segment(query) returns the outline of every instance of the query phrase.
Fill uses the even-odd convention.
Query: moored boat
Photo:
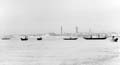
[[[88,37],[83,37],[84,39],[89,40],[104,40],[108,38],[106,36],[100,37],[100,35],[95,35],[97,36],[91,35]]]
[[[19,38],[23,41],[27,41],[29,39],[27,38],[29,37],[25,36],[21,38]]]
[[[37,40],[42,40],[42,37],[38,37],[40,38],[37,38]]]
[[[112,36],[112,40],[115,42],[118,42],[118,38],[117,38],[114,36]]]
[[[79,38],[75,38],[69,37],[71,38],[62,38],[65,40],[77,40]]]
[[[99,38],[88,38],[84,37],[84,39],[89,40],[102,40],[107,39],[107,37]]]
[[[118,38],[116,38],[112,40],[115,42],[118,42]]]

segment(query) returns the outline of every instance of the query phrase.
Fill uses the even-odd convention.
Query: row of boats
[[[83,37],[84,39],[89,40],[104,40],[108,38],[106,37],[96,37],[90,36],[92,37]],[[63,38],[63,40],[77,40],[79,38],[77,37],[65,37],[67,38]],[[27,41],[29,39],[27,38],[29,37],[25,36],[20,38],[22,42],[23,41]],[[117,40],[119,39],[114,36],[112,36],[112,40],[115,42],[119,41]],[[10,40],[10,38],[9,38],[5,37],[7,38],[2,38],[2,40]],[[43,38],[42,37],[38,37],[37,40],[43,40]]]
[[[94,37],[90,36],[92,37],[83,37],[84,39],[89,40],[104,40],[108,38],[106,37]],[[70,38],[64,38],[64,40],[77,40],[79,38],[68,37]],[[112,36],[112,41],[117,42],[118,42],[118,38],[117,38],[114,36]]]
[[[81,37],[84,38],[86,40],[104,40],[108,38],[108,36],[107,35],[95,34],[87,34],[89,35],[85,35]],[[63,40],[76,40],[80,37],[67,36],[65,37],[59,36],[63,38]],[[27,41],[29,37],[27,35],[23,35],[20,37],[21,41]],[[116,42],[118,41],[118,38],[115,36],[111,36],[113,41]],[[8,37],[3,37],[2,40],[10,40],[12,38]],[[37,39],[38,40],[43,40],[43,37],[42,36],[38,36]]]
[[[89,40],[104,40],[108,38],[109,36],[105,34],[95,33],[94,34],[90,31],[92,30],[89,30],[89,34],[82,36],[84,39]],[[76,37],[71,36],[73,35],[68,35],[67,37],[63,37],[63,40],[77,40],[78,39],[77,35]],[[23,42],[24,41],[28,40],[28,36],[26,35],[22,35],[22,37],[20,38]],[[115,37],[117,36],[112,36],[112,41],[117,42],[118,40],[119,39]],[[59,35],[63,36],[67,36],[65,35],[64,35],[63,31],[63,27],[61,25],[61,34]],[[11,38],[7,37],[3,37],[5,38],[2,38],[2,40],[9,40]],[[43,37],[39,36],[38,38],[37,36],[37,40],[43,40]],[[76,25],[75,31],[76,29],[76,34],[80,32],[78,32],[78,27]],[[52,36],[52,35],[51,34],[51,36]],[[78,34],[78,36],[79,36],[79,35]]]
[[[90,35],[88,36],[84,36],[83,38],[87,40],[104,40],[108,38],[107,36],[102,36],[98,35],[94,36],[95,35]],[[63,37],[63,40],[77,40],[79,38],[77,37]],[[112,41],[117,42],[118,40],[118,38],[114,36],[112,36]],[[19,38],[23,41],[25,41],[29,39],[27,38],[29,37],[25,36],[21,38]],[[37,40],[43,40],[43,38],[42,37],[38,37]]]

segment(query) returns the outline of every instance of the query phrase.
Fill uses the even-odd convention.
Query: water
[[[119,61],[120,59],[119,55],[120,55],[119,51],[120,47],[120,46],[119,42],[116,43],[109,40],[110,39],[104,40],[85,40],[81,38],[77,40],[70,40],[52,39],[46,39],[37,41],[36,39],[31,39],[27,41],[21,41],[17,39],[9,40],[10,41],[0,40],[0,65],[120,65]]]

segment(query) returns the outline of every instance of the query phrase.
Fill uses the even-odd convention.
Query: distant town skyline
[[[93,32],[111,32],[115,31],[116,32],[120,32],[120,7],[119,0],[1,0],[0,3],[0,33],[40,33],[38,32],[42,33],[55,32],[60,33],[60,27],[63,26],[63,31],[66,32],[75,32],[75,27],[78,26],[79,33],[80,32],[88,32],[90,28]]]

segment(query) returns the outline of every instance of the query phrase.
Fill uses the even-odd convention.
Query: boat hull
[[[37,40],[42,40],[42,38],[37,38]]]
[[[64,40],[77,40],[79,38],[64,38]]]
[[[106,37],[104,38],[85,38],[83,39],[90,40],[103,40],[108,39]]]
[[[22,41],[27,41],[29,39],[27,38],[21,38]]]

